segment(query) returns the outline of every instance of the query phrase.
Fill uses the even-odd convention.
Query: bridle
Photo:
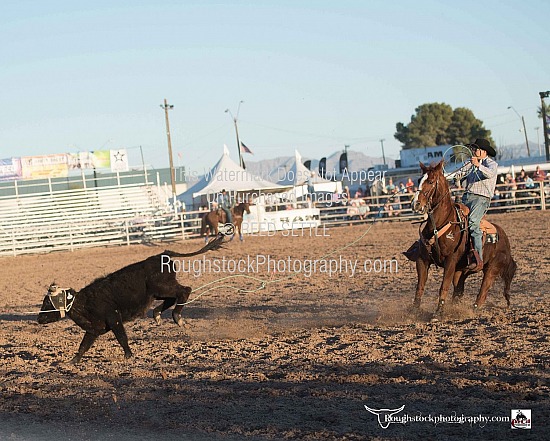
[[[420,190],[417,190],[417,194],[423,194],[426,199],[426,203],[427,209],[426,213],[430,216],[432,215],[435,209],[443,200],[446,196],[450,194],[450,187],[445,194],[441,196],[437,202],[432,206],[432,199],[436,193],[438,188],[439,180],[438,178],[435,183],[431,189],[426,193]]]
[[[420,190],[417,191],[416,199],[418,198],[418,194],[423,194],[426,199],[426,205],[427,209],[426,213],[433,226],[433,234],[434,244],[436,248],[438,254],[440,254],[439,244],[438,239],[440,235],[444,233],[454,222],[449,222],[442,227],[438,229],[437,225],[434,218],[433,214],[438,205],[450,194],[450,187],[445,194],[441,196],[437,202],[432,206],[432,200],[437,191],[439,182],[439,176],[432,188],[426,193]],[[422,225],[426,220],[420,224]]]

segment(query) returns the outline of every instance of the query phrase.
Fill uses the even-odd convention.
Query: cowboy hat
[[[475,142],[470,144],[466,144],[467,147],[473,147],[486,151],[488,155],[492,157],[496,157],[496,150],[491,146],[489,141],[486,139],[479,139],[479,138],[475,140]]]

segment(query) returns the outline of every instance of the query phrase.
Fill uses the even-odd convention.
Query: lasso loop
[[[238,292],[249,293],[254,293],[264,289],[269,285],[294,278],[301,272],[295,271],[283,277],[274,278],[267,280],[263,278],[242,274],[233,274],[207,283],[196,288],[191,291],[193,293],[205,289],[205,291],[197,295],[193,299],[178,305],[187,305],[193,303],[206,294],[214,289],[222,287],[226,288],[230,288]],[[382,217],[382,212],[389,203],[398,195],[405,192],[407,188],[403,188],[388,197],[385,203],[379,207],[378,211],[369,226],[359,237],[345,245],[335,249],[315,260],[323,260],[354,245],[363,239],[370,231],[378,219]],[[236,278],[243,278],[259,282],[258,288],[246,290],[232,285],[220,284],[221,282]],[[304,267],[304,269],[308,268],[314,263],[310,260]]]

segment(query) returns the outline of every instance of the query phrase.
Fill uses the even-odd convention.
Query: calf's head
[[[51,284],[45,297],[44,298],[42,306],[38,316],[38,323],[43,324],[51,323],[59,320],[65,317],[66,312],[69,311],[75,298],[75,291],[72,289],[67,289],[61,288],[54,284]]]

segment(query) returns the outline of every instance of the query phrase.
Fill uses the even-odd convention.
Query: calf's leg
[[[179,326],[182,327],[184,324],[181,314],[184,304],[187,300],[193,288],[189,287],[182,286],[178,284],[176,290],[176,298],[177,302],[172,314],[174,322]]]
[[[133,355],[130,349],[128,342],[128,338],[123,324],[121,315],[117,312],[116,314],[106,320],[109,327],[114,333],[117,340],[122,347],[125,354],[125,358],[129,358]]]
[[[164,299],[163,303],[154,308],[153,312],[153,316],[158,326],[161,322],[161,313],[169,308],[173,305],[175,304],[176,300],[175,298],[166,298],[168,299]]]
[[[87,331],[84,336],[77,353],[70,362],[76,364],[80,362],[84,353],[88,351],[98,337],[98,334],[94,334],[88,331]]]

